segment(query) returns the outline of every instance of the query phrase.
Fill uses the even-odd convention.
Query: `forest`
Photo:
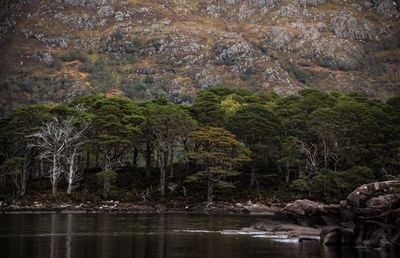
[[[60,200],[74,202],[113,200],[129,202],[148,202],[183,201],[210,205],[219,201],[253,200],[275,202],[304,198],[327,202],[338,202],[355,188],[365,183],[400,178],[400,96],[395,96],[385,101],[369,97],[360,93],[327,93],[312,89],[302,90],[298,95],[280,96],[274,93],[264,93],[218,87],[200,92],[191,106],[175,104],[162,97],[146,101],[135,101],[122,96],[81,96],[67,103],[49,103],[25,105],[11,111],[0,120],[0,201],[25,200]]]

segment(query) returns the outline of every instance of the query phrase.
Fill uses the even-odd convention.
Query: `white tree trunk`
[[[69,172],[67,177],[68,185],[67,190],[67,194],[71,194],[72,193],[72,189],[74,181],[73,182],[75,171],[75,159],[73,156],[69,165]]]
[[[58,174],[59,172],[57,160],[57,156],[55,155],[53,155],[51,178],[52,188],[52,193],[54,196],[57,192],[57,187],[58,179],[59,175]]]

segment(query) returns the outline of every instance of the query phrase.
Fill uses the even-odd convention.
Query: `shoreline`
[[[187,208],[189,207],[178,207],[156,206],[153,207],[144,205],[130,205],[127,208],[124,204],[122,207],[108,206],[86,207],[75,207],[71,206],[40,207],[25,206],[17,207],[12,207],[8,206],[0,208],[0,215],[7,214],[188,214],[211,215],[237,215],[260,216],[269,217],[275,215],[269,211],[263,212],[250,212],[244,209],[231,206],[220,207],[222,206],[210,207],[198,206]]]
[[[178,214],[219,215],[236,215],[259,216],[263,216],[263,214],[253,214],[242,212],[230,211],[217,209],[217,210],[212,209],[206,210],[195,210],[173,209],[160,210],[154,209],[126,209],[120,208],[110,209],[88,208],[77,208],[79,209],[71,208],[26,208],[10,209],[6,208],[4,209],[0,209],[0,215],[13,214]]]
[[[258,203],[253,204],[250,200],[246,204],[242,203],[215,202],[212,206],[208,207],[203,203],[195,203],[191,205],[184,203],[171,202],[161,203],[134,203],[114,201],[106,201],[101,203],[93,203],[89,202],[85,203],[43,203],[39,202],[4,204],[0,207],[0,214],[25,214],[48,213],[55,213],[66,214],[70,213],[81,214],[153,214],[184,214],[225,215],[243,215],[256,216],[273,217],[280,209],[281,204],[274,206],[269,206]]]

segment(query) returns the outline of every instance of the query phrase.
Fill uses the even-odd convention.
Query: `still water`
[[[296,241],[286,242],[264,238],[259,235],[223,234],[221,230],[238,229],[251,225],[253,218],[245,216],[216,216],[194,215],[142,215],[120,214],[116,215],[94,214],[11,214],[7,215],[0,215],[0,257],[4,258],[9,257],[39,258],[114,257],[118,258],[131,257],[197,257],[201,258],[214,257],[228,258],[273,257],[281,258],[290,257],[304,258],[309,257],[383,257],[388,258],[397,257],[393,254],[385,254],[378,252],[369,252],[352,249],[341,249],[322,247],[317,241],[300,243]]]

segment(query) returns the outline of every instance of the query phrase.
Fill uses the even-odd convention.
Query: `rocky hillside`
[[[198,90],[221,85],[246,88],[252,90],[272,90],[280,94],[292,94],[305,87],[312,87],[330,91],[362,91],[370,95],[384,98],[400,92],[400,0],[382,0],[148,0],[0,0],[0,107],[3,111],[20,104],[51,100],[62,101],[81,94],[105,93],[110,94],[123,94],[136,99],[145,99],[160,95],[167,95],[174,101],[180,103],[190,103]]]

